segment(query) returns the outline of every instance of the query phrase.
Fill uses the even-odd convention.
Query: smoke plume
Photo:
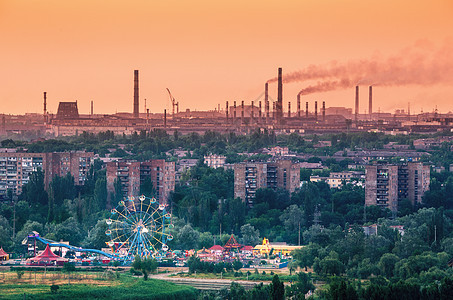
[[[299,94],[307,94],[319,92],[323,92],[349,88],[359,84],[381,86],[423,85],[448,84],[453,84],[453,45],[452,40],[448,40],[441,47],[436,48],[427,41],[418,42],[412,47],[404,49],[396,55],[385,58],[377,56],[367,60],[359,60],[342,63],[334,61],[324,65],[311,65],[302,70],[283,75],[283,82],[288,83],[298,82],[317,81],[317,83],[312,84],[301,90]],[[267,82],[274,82],[278,78],[273,78]]]

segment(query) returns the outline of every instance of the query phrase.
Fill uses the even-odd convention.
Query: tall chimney
[[[266,119],[269,119],[269,108],[268,91],[268,84],[266,81],[265,86],[265,97],[264,99],[265,103]]]
[[[236,101],[234,101],[234,105],[233,108],[234,106],[233,115],[233,120],[235,123],[236,119]]]
[[[261,122],[262,114],[262,103],[263,102],[259,101],[259,118]]]
[[[146,123],[148,126],[149,120],[149,110],[147,107],[146,112]]]
[[[164,110],[164,128],[168,127],[167,126],[167,113],[165,108]]]
[[[306,102],[306,106],[305,115],[307,119],[308,117],[308,113],[309,115],[308,110],[308,102]]]
[[[283,116],[283,96],[282,77],[282,68],[278,68],[278,86],[277,105],[277,119],[280,120]]]
[[[372,86],[369,86],[369,110],[368,110],[369,112],[370,118],[372,114]]]
[[[326,110],[325,105],[325,101],[323,101],[322,106],[322,117],[324,123],[325,121],[325,114]]]
[[[314,109],[315,119],[317,122],[317,101],[315,101],[315,108]]]
[[[241,122],[243,122],[244,116],[244,101],[242,101],[241,104]]]
[[[45,124],[47,120],[47,94],[48,93],[44,92],[44,96],[43,111],[43,117]]]
[[[273,102],[273,106],[272,117],[275,121],[276,118],[276,102]]]
[[[134,118],[138,118],[139,116],[139,72],[138,70],[134,70],[134,97],[133,110],[133,114]]]
[[[91,101],[91,115],[92,117],[94,112],[93,109],[93,101]]]
[[[288,118],[291,118],[291,103],[292,102],[288,101]]]
[[[297,117],[300,118],[300,94],[297,94]]]
[[[251,101],[251,112],[250,117],[251,115],[250,125],[252,122],[253,117],[254,119],[254,101]]]
[[[227,100],[226,102],[226,121],[228,124],[229,120],[229,104]]]
[[[359,104],[359,86],[356,86],[355,97],[355,120],[357,123],[358,118]]]

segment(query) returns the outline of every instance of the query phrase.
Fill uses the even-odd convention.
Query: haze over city
[[[277,85],[271,81],[277,76],[277,68],[282,66],[284,85],[283,98],[285,110],[287,101],[295,102],[298,91],[306,91],[303,101],[326,101],[327,106],[354,106],[354,85],[359,84],[365,96],[367,85],[373,84],[374,110],[393,112],[394,109],[406,109],[409,102],[414,113],[433,111],[436,107],[441,112],[451,111],[453,72],[452,48],[453,3],[447,0],[421,1],[332,1],[173,1],[158,2],[152,1],[20,1],[0,1],[0,33],[2,37],[0,78],[2,85],[0,92],[1,113],[19,114],[42,111],[42,91],[48,91],[48,112],[56,113],[59,101],[78,101],[80,113],[90,113],[90,102],[94,101],[94,113],[132,112],[133,80],[133,69],[140,69],[140,112],[144,112],[144,98],[151,112],[160,112],[171,107],[166,88],[170,89],[180,105],[180,110],[212,110],[228,101],[254,101],[264,92],[264,83],[270,80],[269,91],[272,98],[277,99]],[[360,101],[360,113],[367,111],[367,101]]]

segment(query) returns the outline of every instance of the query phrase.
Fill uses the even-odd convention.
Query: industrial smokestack
[[[47,120],[47,96],[46,94],[48,93],[44,92],[44,96],[43,111],[43,117],[45,124]]]
[[[263,102],[259,101],[259,118],[261,122],[262,114],[262,103]]]
[[[368,110],[369,112],[370,118],[372,114],[372,86],[369,86],[369,110]]]
[[[273,106],[272,117],[275,121],[276,118],[276,102],[273,102]]]
[[[297,117],[300,118],[300,94],[298,94],[297,97]]]
[[[233,108],[234,106],[233,113],[233,120],[235,123],[236,119],[236,101],[234,101],[234,105]]]
[[[314,107],[315,120],[317,120],[317,101],[315,101],[315,109]]]
[[[243,122],[244,116],[244,101],[242,101],[241,104],[241,122]]]
[[[148,126],[149,120],[149,110],[147,107],[146,112],[146,123]]]
[[[265,103],[266,119],[269,119],[269,108],[268,91],[268,84],[266,81],[265,86],[265,97],[264,99]]]
[[[325,101],[323,101],[322,106],[322,117],[324,123],[325,121],[325,109],[326,111],[325,105]]]
[[[283,115],[283,96],[282,77],[282,68],[278,68],[278,86],[277,105],[277,119],[281,119]]]
[[[94,112],[93,109],[93,101],[91,101],[91,115],[92,117]]]
[[[355,120],[357,123],[358,118],[359,104],[359,86],[356,86],[355,97]]]
[[[229,105],[227,104],[229,104],[227,100],[226,102],[226,121],[228,124],[229,120]]]
[[[133,114],[134,118],[138,118],[139,116],[139,72],[138,70],[134,70],[134,97],[133,110]]]
[[[306,106],[305,113],[306,118],[308,118],[308,102],[306,102]]]
[[[250,124],[251,124],[254,117],[254,101],[251,101],[251,117]]]
[[[168,127],[167,126],[167,113],[165,108],[164,110],[164,128]]]
[[[291,116],[291,102],[288,102],[288,118],[292,117]]]

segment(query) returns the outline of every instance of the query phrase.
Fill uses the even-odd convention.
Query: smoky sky
[[[394,55],[384,58],[379,55],[376,55],[368,59],[361,59],[344,62],[333,61],[329,63],[321,65],[310,65],[301,70],[285,74],[283,74],[283,83],[306,83],[298,94],[307,94],[331,91],[350,88],[356,85],[395,86],[415,85],[426,86],[440,84],[445,85],[449,85],[453,84],[453,40],[445,40],[442,46],[437,47],[426,41],[420,41]],[[268,81],[269,83],[277,81],[277,78],[273,78]]]

